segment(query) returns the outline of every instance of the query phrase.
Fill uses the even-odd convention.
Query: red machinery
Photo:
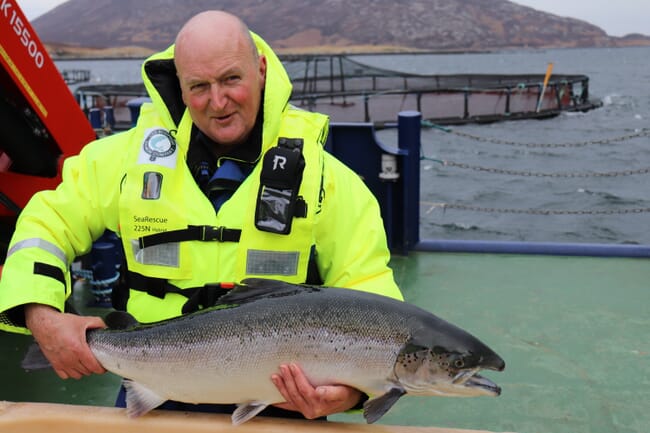
[[[17,215],[34,193],[40,190],[54,188],[60,181],[61,166],[64,159],[79,152],[83,146],[95,138],[94,131],[72,94],[59,71],[15,0],[3,0],[0,7],[0,124],[0,212],[5,228]]]

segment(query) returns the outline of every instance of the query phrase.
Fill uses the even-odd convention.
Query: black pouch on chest
[[[266,152],[263,159],[255,216],[255,225],[259,230],[279,234],[290,234],[293,217],[306,217],[307,209],[305,201],[298,195],[305,165],[305,161],[302,152],[303,140],[299,138],[280,138],[277,145]]]

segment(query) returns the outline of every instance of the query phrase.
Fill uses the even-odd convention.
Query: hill
[[[624,38],[611,37],[598,27],[583,21],[549,14],[505,0],[357,0],[346,2],[339,0],[239,0],[235,2],[220,0],[150,0],[139,2],[128,0],[70,0],[32,22],[40,37],[45,43],[56,44],[55,51],[61,55],[75,51],[74,47],[110,48],[129,47],[130,53],[145,53],[164,48],[173,42],[175,35],[184,22],[195,13],[209,9],[223,9],[242,17],[250,27],[282,52],[324,51],[481,50],[515,48],[614,46],[650,44],[650,38],[642,35],[629,35]]]

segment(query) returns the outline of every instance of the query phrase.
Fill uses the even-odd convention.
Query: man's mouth
[[[215,119],[221,122],[226,121],[232,117],[232,114],[226,114],[228,115],[218,116],[214,116]]]

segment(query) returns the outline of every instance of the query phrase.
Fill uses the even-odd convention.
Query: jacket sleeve
[[[390,258],[384,227],[376,199],[357,174],[326,152],[324,161],[323,180],[323,198],[321,210],[317,217],[315,232],[317,261],[320,273],[325,285],[356,289],[379,294],[402,300],[403,297],[394,279],[392,270],[388,265]]]
[[[93,242],[107,229],[117,230],[117,202],[119,195],[121,149],[129,133],[123,133],[96,141],[86,146],[78,156],[70,157],[65,161],[62,172],[62,181],[56,189],[36,193],[21,212],[9,247],[0,282],[0,330],[27,333],[22,306],[29,303],[38,303],[48,305],[62,311],[66,299],[71,293],[70,265],[75,258],[89,252]]]

